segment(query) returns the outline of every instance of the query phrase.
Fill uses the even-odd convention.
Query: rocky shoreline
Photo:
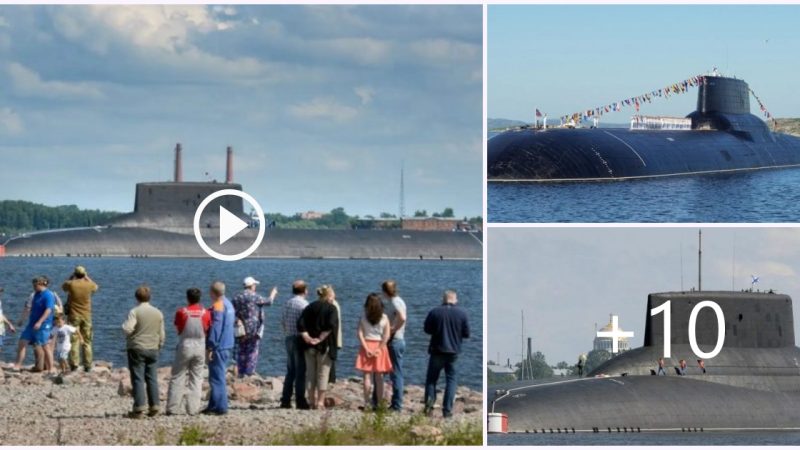
[[[332,386],[326,399],[327,410],[321,411],[307,411],[277,408],[283,385],[282,378],[253,376],[239,381],[229,372],[228,381],[230,410],[227,416],[162,415],[138,420],[129,419],[125,416],[131,408],[130,382],[127,368],[113,368],[110,363],[97,362],[91,372],[77,372],[64,376],[54,376],[13,369],[8,365],[0,367],[0,445],[176,445],[180,443],[202,443],[222,445],[262,445],[281,442],[306,430],[310,433],[317,433],[321,430],[349,430],[364,425],[365,417],[376,415],[358,410],[363,405],[361,380],[356,378],[342,379]],[[458,388],[453,418],[443,421],[438,407],[433,418],[422,417],[423,387],[407,385],[405,397],[406,410],[400,414],[385,414],[386,426],[413,423],[410,433],[414,442],[430,444],[445,443],[447,431],[466,428],[482,429],[482,393],[463,387]],[[162,411],[166,404],[170,367],[158,369]],[[203,396],[207,396],[208,384],[204,381]]]

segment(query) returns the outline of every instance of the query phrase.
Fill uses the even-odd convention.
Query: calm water
[[[694,445],[796,445],[800,444],[800,432],[775,432],[750,431],[746,432],[701,432],[693,433],[671,432],[654,432],[610,434],[598,433],[554,434],[523,434],[489,435],[488,445],[568,445],[573,446],[596,445],[610,446],[617,445],[670,445],[675,446]]]
[[[408,308],[407,346],[405,367],[408,383],[423,385],[427,360],[427,337],[421,329],[428,310],[440,303],[442,290],[450,288],[457,291],[460,304],[468,311],[472,328],[472,338],[467,340],[459,361],[460,383],[475,389],[482,389],[482,262],[476,261],[247,260],[231,263],[201,259],[101,259],[81,260],[73,258],[34,259],[0,258],[0,286],[4,286],[3,305],[5,314],[15,322],[19,318],[23,303],[30,291],[30,279],[37,274],[49,276],[61,296],[60,285],[76,264],[83,264],[101,288],[93,298],[94,348],[96,360],[109,360],[117,367],[125,367],[125,339],[120,327],[129,309],[135,305],[133,294],[138,284],[146,282],[153,289],[153,305],[162,310],[168,323],[166,346],[160,357],[162,365],[170,365],[176,338],[172,320],[176,308],[185,304],[185,288],[199,286],[204,292],[203,304],[208,305],[207,288],[214,279],[221,279],[227,284],[229,295],[238,292],[241,280],[249,274],[261,281],[260,291],[264,296],[273,285],[278,285],[279,293],[275,306],[266,308],[267,321],[260,351],[258,373],[268,375],[283,375],[285,371],[285,353],[280,324],[280,307],[291,295],[291,282],[297,278],[305,279],[313,288],[326,282],[334,285],[342,311],[344,347],[340,354],[336,372],[343,376],[358,376],[353,367],[358,347],[356,328],[367,293],[380,290],[380,283],[386,278],[395,278]],[[8,337],[2,354],[4,362],[12,359],[17,336]]]
[[[489,183],[487,193],[488,218],[490,222],[518,223],[535,222],[549,223],[562,222],[712,222],[751,223],[800,222],[800,169],[788,168],[731,174],[684,176],[657,179],[629,180],[617,182],[557,183]],[[498,133],[489,133],[490,138]]]
[[[669,222],[698,222],[767,223],[800,221],[800,169],[789,168],[733,174],[704,175],[612,182],[560,183],[489,183],[487,206],[489,222]]]

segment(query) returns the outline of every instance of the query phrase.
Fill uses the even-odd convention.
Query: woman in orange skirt
[[[356,362],[356,369],[362,371],[364,376],[364,390],[365,408],[369,408],[372,404],[372,384],[374,379],[377,405],[381,405],[384,390],[383,375],[392,372],[391,362],[387,348],[387,344],[390,338],[390,323],[384,311],[380,295],[376,293],[370,293],[367,298],[364,307],[364,313],[359,323],[358,330],[358,336],[361,347]]]

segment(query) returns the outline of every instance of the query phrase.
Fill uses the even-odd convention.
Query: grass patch
[[[160,427],[158,427],[155,432],[154,437],[154,444],[158,446],[166,445],[166,432],[164,428]]]
[[[395,419],[384,406],[373,413],[366,413],[357,426],[340,429],[332,428],[329,424],[327,415],[317,427],[311,427],[277,436],[267,445],[297,445],[310,446],[333,445],[345,446],[350,445],[483,445],[482,428],[474,424],[448,425],[444,422],[433,420],[421,414]]]
[[[214,443],[211,440],[212,434],[205,431],[199,426],[194,425],[183,428],[179,437],[178,445],[187,446],[210,445]]]

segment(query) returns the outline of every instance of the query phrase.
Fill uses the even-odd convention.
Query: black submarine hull
[[[490,139],[487,145],[487,178],[491,181],[585,181],[616,180],[742,171],[800,166],[800,138],[770,131],[765,122],[750,113],[749,99],[750,89],[743,80],[714,76],[704,76],[700,82],[696,110],[686,117],[691,120],[691,130],[648,129],[564,128],[540,130],[529,128],[509,130]]]
[[[543,131],[528,129],[505,132],[490,139],[488,145],[487,175],[490,181],[585,181],[614,180],[742,171],[800,166],[800,138],[780,133],[772,133],[772,139],[755,142],[727,132],[714,130],[694,131],[640,130],[595,128],[597,129],[550,129]]]
[[[707,430],[800,429],[800,349],[795,344],[792,302],[790,296],[773,293],[713,291],[650,293],[647,303],[643,346],[620,354],[597,367],[585,378],[517,382],[509,385],[490,388],[494,395],[491,411],[508,415],[508,432],[548,432],[552,430],[598,431],[635,430],[639,431],[701,429]],[[714,302],[722,313],[724,332],[721,350],[716,356],[704,360],[704,372],[693,349],[689,328],[692,313],[696,308],[695,339],[699,349],[707,353],[716,346],[721,334],[717,314],[709,307],[697,305],[706,301]],[[669,341],[670,354],[665,360],[666,376],[654,376],[658,359],[664,355],[665,320],[663,313],[653,316],[649,312],[664,306],[668,301],[670,310]],[[679,375],[676,369],[682,359],[688,363],[684,375]]]

